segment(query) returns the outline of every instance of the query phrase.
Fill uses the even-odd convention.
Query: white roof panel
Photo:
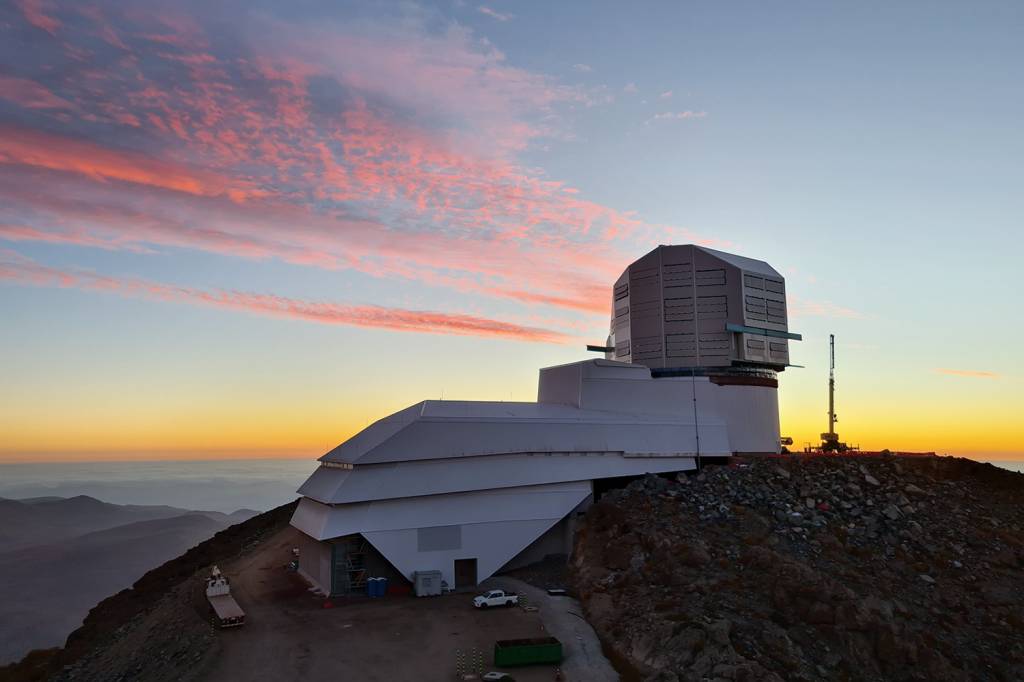
[[[664,453],[696,450],[685,446],[693,438],[694,426],[683,409],[677,419],[662,415],[640,415],[609,411],[583,410],[562,404],[455,401],[425,401],[377,422],[320,458],[324,461],[362,464],[529,452],[637,452]],[[709,416],[702,424],[725,433],[725,423]],[[708,450],[728,451],[727,435],[723,443],[709,443]]]

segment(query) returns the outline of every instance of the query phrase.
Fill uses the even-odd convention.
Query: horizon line
[[[0,465],[39,464],[62,464],[151,463],[164,462],[175,463],[198,462],[277,461],[317,461],[328,450],[309,453],[284,454],[280,451],[269,452],[249,451],[233,456],[224,456],[224,452],[210,454],[213,456],[187,456],[186,451],[166,451],[169,456],[164,457],[136,456],[87,458],[88,457],[55,459],[32,457],[30,452],[12,459],[0,452]],[[935,451],[935,457],[960,457],[983,462],[1024,462],[1024,451],[1019,452],[995,450],[981,450],[972,452],[960,451]],[[801,456],[803,452],[793,452],[791,456]],[[72,456],[67,452],[60,452],[67,457]]]

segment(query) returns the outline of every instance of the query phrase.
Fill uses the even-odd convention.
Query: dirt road
[[[600,642],[594,630],[584,618],[582,608],[578,601],[568,596],[551,597],[547,592],[515,578],[504,576],[497,576],[487,580],[481,587],[487,589],[505,589],[525,596],[531,604],[538,607],[540,616],[547,632],[561,641],[565,658],[561,667],[566,682],[615,682],[620,679],[618,674],[603,654]]]
[[[231,578],[233,594],[247,614],[247,624],[242,628],[218,632],[222,648],[207,679],[215,681],[246,680],[321,680],[332,679],[370,681],[455,680],[457,651],[469,658],[474,649],[482,656],[485,671],[497,669],[490,665],[495,640],[546,636],[539,614],[516,608],[479,611],[471,607],[471,595],[460,594],[429,598],[393,597],[336,601],[336,608],[322,609],[322,599],[313,597],[299,577],[284,570],[298,533],[290,527],[271,537],[260,550],[220,567]],[[542,666],[509,670],[519,682],[554,681],[554,668]]]

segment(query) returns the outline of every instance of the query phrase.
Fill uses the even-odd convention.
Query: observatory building
[[[537,402],[423,401],[380,420],[321,457],[319,466],[298,491],[302,497],[290,523],[303,533],[299,572],[324,592],[333,595],[364,591],[369,575],[411,580],[417,571],[438,571],[450,587],[469,587],[499,571],[570,552],[575,519],[602,491],[634,476],[694,470],[698,457],[726,457],[738,453],[779,453],[777,374],[789,364],[788,340],[801,338],[787,330],[784,278],[766,263],[697,246],[660,246],[629,266],[612,288],[611,329],[604,357],[540,370]]]

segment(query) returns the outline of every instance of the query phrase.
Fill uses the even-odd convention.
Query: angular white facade
[[[303,497],[290,523],[308,536],[300,560],[300,571],[327,594],[358,590],[362,573],[388,570],[410,580],[415,571],[439,570],[450,586],[472,585],[508,565],[571,549],[573,512],[585,509],[602,480],[695,469],[697,457],[722,457],[737,453],[776,453],[779,449],[777,382],[761,368],[752,375],[743,368],[656,368],[599,358],[541,370],[537,403],[424,401],[380,420],[320,458],[321,465],[298,491]],[[374,549],[369,560],[360,548],[367,543]],[[747,329],[737,338],[746,341]]]

